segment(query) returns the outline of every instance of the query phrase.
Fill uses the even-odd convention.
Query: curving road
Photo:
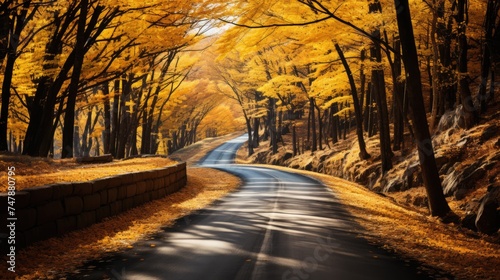
[[[391,279],[433,279],[416,269],[416,263],[400,260],[395,256],[370,244],[365,240],[356,236],[362,230],[353,220],[329,189],[313,179],[299,175],[266,168],[232,164],[235,152],[247,138],[240,137],[215,149],[200,162],[201,166],[214,167],[234,174],[242,178],[244,184],[240,189],[209,208],[178,221],[175,227],[166,230],[143,244],[137,244],[133,249],[117,255],[90,263],[93,269],[67,279],[103,279],[104,274],[113,279],[160,279],[213,280],[250,279],[274,280]],[[148,245],[154,242],[154,248]]]

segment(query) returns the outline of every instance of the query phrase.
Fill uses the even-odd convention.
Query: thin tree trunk
[[[400,150],[404,139],[404,121],[405,115],[404,102],[404,98],[405,93],[404,86],[398,79],[402,72],[401,57],[401,45],[398,37],[394,42],[395,55],[393,73],[394,77],[393,79],[395,84],[394,85],[393,101],[394,121],[394,129],[393,150],[396,151]]]
[[[431,30],[430,34],[431,44],[432,49],[433,65],[431,69],[432,85],[432,100],[430,124],[430,129],[433,130],[436,126],[438,121],[439,115],[439,104],[442,97],[439,93],[440,83],[438,79],[439,77],[438,73],[439,73],[440,62],[441,60],[439,54],[437,39],[437,32],[438,16],[437,12],[434,7],[432,14]],[[437,5],[435,0],[433,4]]]
[[[311,151],[314,152],[317,150],[317,142],[316,127],[315,108],[315,103],[314,98],[309,98],[310,106],[309,111],[310,109],[311,123],[312,143]]]
[[[109,85],[110,84],[106,83],[102,86],[103,93],[105,97],[104,104],[104,121],[103,142],[103,150],[104,154],[108,154],[110,153],[111,133],[111,110],[109,94]]]
[[[397,19],[403,52],[403,59],[407,75],[409,102],[411,110],[411,116],[413,121],[416,140],[417,140],[417,147],[422,175],[428,198],[430,211],[433,216],[445,217],[450,211],[448,204],[444,196],[434,155],[434,151],[426,118],[425,109],[422,93],[422,88],[420,70],[418,66],[418,55],[415,43],[408,0],[395,0],[395,6],[397,13]]]
[[[19,39],[24,28],[31,17],[32,16],[27,17],[28,9],[31,3],[31,0],[29,1],[24,1],[19,13],[19,14],[10,19],[8,13],[2,14],[0,19],[3,23],[0,23],[1,34],[0,38],[2,49],[0,56],[3,61],[5,55],[7,56],[7,62],[4,69],[1,96],[0,123],[0,151],[7,151],[8,147],[7,138],[9,110],[11,93],[11,88],[15,62],[18,56],[17,51],[19,43]],[[8,29],[13,29],[12,34],[9,34],[10,30]],[[0,61],[1,66],[4,62]]]
[[[352,73],[343,53],[343,52],[338,44],[335,44],[335,47],[338,53],[344,67],[349,80],[355,113],[356,130],[360,151],[359,155],[362,160],[370,158],[370,156],[366,150],[366,145],[363,136],[363,123],[361,109],[356,87]]]
[[[481,113],[485,112],[487,107],[487,103],[490,99],[491,101],[487,87],[488,76],[490,75],[491,67],[491,57],[493,46],[493,31],[495,27],[498,12],[500,8],[500,1],[496,0],[488,0],[484,24],[485,34],[484,42],[482,47],[483,49],[481,65],[481,82],[479,86],[479,91],[477,97],[477,103],[480,105]]]
[[[469,82],[468,67],[467,55],[468,47],[466,31],[467,20],[466,19],[466,15],[468,12],[466,6],[467,5],[466,0],[458,0],[458,7],[457,24],[459,25],[458,32],[459,56],[458,60],[459,80],[459,92],[464,114],[465,126],[468,129],[475,125],[477,117],[477,113],[474,106],[471,94]]]
[[[272,154],[276,154],[278,151],[278,146],[277,141],[278,143],[278,138],[276,126],[276,101],[274,98],[270,98],[269,101],[269,128],[271,140]]]
[[[391,149],[390,138],[390,134],[388,113],[386,96],[385,89],[385,83],[383,70],[376,69],[372,71],[372,83],[374,87],[374,96],[375,96],[377,105],[378,121],[380,140],[380,150],[382,162],[382,172],[385,173],[391,169],[392,169],[392,160],[393,154]],[[381,63],[381,54],[380,45],[376,44],[371,48],[371,55],[377,62]],[[372,35],[376,35],[375,33]]]
[[[117,148],[119,132],[120,122],[120,79],[116,79],[114,82],[114,93],[112,111],[111,115],[112,119],[112,126],[110,140],[110,146],[109,150],[116,159],[117,155]]]

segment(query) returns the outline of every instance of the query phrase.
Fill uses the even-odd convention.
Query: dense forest
[[[57,156],[68,157],[86,155],[112,154],[116,159],[140,154],[166,153],[168,148],[177,149],[195,141],[197,128],[209,111],[216,108],[221,113],[227,113],[227,105],[218,103],[217,93],[207,80],[187,81],[200,53],[191,47],[206,37],[206,33],[215,27],[214,17],[223,16],[224,8],[216,3],[169,1],[21,1],[7,0],[0,3],[0,46],[2,94],[0,129],[0,149],[32,156]],[[234,129],[230,118],[219,133]]]
[[[445,199],[434,151],[432,136],[451,127],[470,129],[478,124],[494,99],[495,87],[495,73],[500,35],[498,18],[499,4],[495,1],[480,2],[454,1],[376,1],[363,3],[356,1],[329,2],[321,1],[289,1],[281,3],[256,1],[245,5],[245,13],[232,23],[241,28],[233,28],[224,34],[218,50],[222,52],[221,65],[217,71],[227,87],[227,91],[232,91],[243,108],[250,140],[248,153],[252,154],[261,139],[269,139],[272,153],[277,153],[279,145],[285,145],[282,135],[292,133],[292,157],[305,151],[315,152],[335,144],[346,136],[349,131],[356,131],[360,160],[369,159],[374,152],[379,159],[382,177],[391,170],[396,159],[407,155],[416,147],[420,164],[420,173],[427,193],[428,205],[432,215],[454,219]],[[379,138],[378,151],[367,151],[365,140],[375,135]],[[306,125],[306,137],[301,144],[297,139],[296,131]]]
[[[115,158],[171,152],[205,137],[220,135],[246,127],[249,139],[248,154],[264,140],[269,140],[272,153],[277,153],[285,134],[292,134],[293,156],[308,151],[315,152],[339,141],[349,132],[356,133],[360,160],[372,157],[365,144],[365,138],[378,135],[382,174],[392,170],[395,153],[407,153],[410,146],[417,149],[432,216],[445,217],[450,211],[443,194],[430,136],[442,129],[441,118],[452,112],[457,125],[465,129],[474,127],[489,107],[497,89],[495,79],[500,47],[499,15],[500,1],[431,0],[413,1],[319,1],[315,0],[222,2],[192,1],[111,1],[76,0],[54,1],[8,0],[0,4],[0,47],[2,94],[0,121],[0,150],[34,156],[60,156],[64,158],[86,155],[112,154]],[[307,137],[301,144],[296,134],[305,122]]]

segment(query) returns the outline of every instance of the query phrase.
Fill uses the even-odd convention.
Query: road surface
[[[106,279],[103,274],[115,279],[135,279],[238,280],[271,280],[394,279],[433,279],[417,270],[414,262],[401,260],[394,255],[368,243],[356,234],[362,230],[353,220],[331,191],[313,179],[299,175],[261,167],[233,165],[234,153],[246,138],[240,137],[214,150],[200,162],[201,166],[213,167],[230,172],[242,178],[244,185],[238,190],[212,206],[178,221],[175,227],[165,230],[146,242],[137,244],[130,250],[86,265],[91,268],[67,279]],[[157,246],[151,247],[151,242]]]

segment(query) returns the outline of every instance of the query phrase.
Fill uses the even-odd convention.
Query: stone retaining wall
[[[121,213],[127,210],[153,200],[158,199],[175,192],[187,184],[186,163],[180,163],[175,166],[108,177],[87,182],[61,183],[26,189],[15,194],[15,209],[16,225],[15,232],[16,248],[22,248],[38,241],[65,234],[71,231],[84,228],[101,221],[105,218]],[[0,219],[3,223],[7,221],[7,193],[0,193]],[[0,227],[1,247],[5,247],[9,229],[5,227]]]

